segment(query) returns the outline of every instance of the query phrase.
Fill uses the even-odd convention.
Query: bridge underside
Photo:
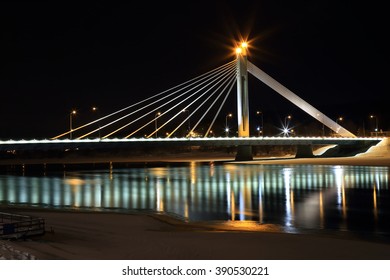
[[[132,140],[78,140],[66,141],[62,140],[52,141],[41,141],[34,144],[28,143],[0,143],[0,164],[5,160],[23,158],[35,158],[44,160],[45,157],[54,155],[60,158],[70,154],[75,156],[79,155],[90,156],[93,158],[95,154],[103,154],[108,157],[122,153],[128,155],[140,155],[145,154],[145,161],[151,155],[160,156],[163,162],[165,154],[173,157],[183,151],[190,152],[201,151],[205,154],[217,151],[223,151],[229,154],[236,153],[235,161],[244,161],[251,160],[258,150],[262,150],[271,151],[270,156],[273,149],[284,150],[276,147],[289,147],[289,152],[294,151],[297,157],[314,157],[313,150],[317,147],[323,147],[329,145],[334,146],[321,155],[321,157],[329,157],[352,156],[364,152],[373,146],[379,143],[382,139],[378,138],[284,138],[266,138],[227,138],[215,139],[195,138],[183,139],[148,139],[136,141]]]

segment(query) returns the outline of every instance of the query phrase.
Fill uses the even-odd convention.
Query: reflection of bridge
[[[350,132],[286,88],[247,60],[247,44],[243,43],[237,50],[237,59],[189,81],[86,124],[73,128],[72,123],[72,116],[75,112],[70,113],[70,123],[69,130],[48,140],[14,141],[0,141],[0,151],[33,150],[31,151],[62,149],[89,148],[123,148],[168,146],[237,146],[237,160],[252,160],[252,145],[297,145],[300,156],[312,156],[311,146],[332,144],[343,146],[356,146],[359,153],[362,147],[366,148],[379,142],[381,139],[363,138],[358,138]],[[338,134],[340,138],[268,137],[251,137],[249,122],[248,72],[314,118]],[[212,132],[213,127],[236,81],[237,87],[237,111],[238,137],[214,138]],[[185,130],[185,137],[175,138],[180,130]],[[199,129],[202,121],[208,123],[206,128]],[[98,139],[87,139],[93,135],[100,134]],[[225,127],[227,135],[230,127]],[[166,138],[158,138],[159,133]],[[69,139],[61,139],[69,136]]]
[[[389,182],[389,168],[382,167],[361,166],[357,167],[296,165],[292,167],[255,165],[198,165],[193,163],[189,166],[170,168],[165,167],[139,168],[99,172],[67,173],[65,177],[51,176],[38,177],[34,176],[0,176],[0,201],[46,208],[86,209],[99,211],[122,210],[154,210],[173,213],[190,220],[240,220],[257,221],[261,223],[280,222],[269,220],[276,216],[284,216],[283,224],[293,226],[303,221],[308,224],[332,218],[328,211],[336,209],[344,221],[348,218],[347,212],[357,211],[360,215],[362,207],[379,220],[380,224],[387,225],[386,215],[378,215],[387,204],[379,202],[387,198]],[[358,190],[364,191],[364,197],[352,195]],[[350,207],[359,200],[359,208]],[[361,220],[354,221],[361,224]]]

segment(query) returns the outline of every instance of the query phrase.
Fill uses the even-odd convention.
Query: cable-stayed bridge
[[[0,141],[0,147],[1,151],[75,149],[122,148],[127,147],[133,149],[141,147],[222,146],[237,146],[236,160],[252,160],[252,146],[271,145],[295,145],[299,147],[298,152],[299,156],[312,156],[311,145],[324,145],[355,146],[359,152],[363,146],[367,148],[379,142],[381,138],[359,138],[349,131],[282,85],[248,60],[247,55],[247,44],[242,44],[237,50],[237,55],[236,59],[179,85],[132,104],[119,110],[77,127],[73,127],[72,118],[73,111],[70,116],[69,130],[55,136],[50,139],[40,140]],[[249,73],[340,136],[338,137],[255,137],[250,135],[249,105],[250,99],[255,97],[249,95],[248,84],[248,73]],[[229,126],[225,127],[226,137],[214,137],[213,130],[217,120],[226,118],[226,125],[228,116],[221,116],[229,96],[236,89],[237,110],[234,115],[237,119],[237,135],[229,138]]]

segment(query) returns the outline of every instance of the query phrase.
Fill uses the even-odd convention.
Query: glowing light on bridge
[[[237,50],[235,50],[237,55],[241,55],[241,53],[244,57],[245,56],[247,55],[248,43],[244,41],[245,42],[243,42],[239,45],[240,46],[235,49]]]

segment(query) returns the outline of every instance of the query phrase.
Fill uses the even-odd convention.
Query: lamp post
[[[191,130],[190,119],[190,113],[189,109],[183,109],[182,112],[187,112],[188,114],[188,129],[187,127],[188,130],[188,134]]]
[[[256,115],[259,116],[261,116],[261,123],[260,127],[257,127],[258,135],[259,137],[261,132],[261,136],[265,135],[264,134],[263,118],[263,114],[262,111],[256,111]]]
[[[370,118],[373,119],[375,118],[375,134],[377,138],[378,136],[378,119],[376,115],[370,115]]]
[[[229,135],[228,119],[228,118],[234,116],[230,113],[226,115],[225,120],[225,129],[226,137],[230,136]]]
[[[70,130],[69,128],[70,134],[70,139],[72,139],[72,133],[73,129],[72,127],[73,123],[73,119],[72,116],[75,115],[76,115],[76,110],[72,110],[69,115],[69,124]]]
[[[98,136],[100,140],[101,137],[100,127],[100,123],[98,120]],[[97,107],[95,106],[92,107],[92,112],[97,113],[99,112]],[[99,115],[98,118],[99,120]]]
[[[291,120],[292,116],[290,115],[289,115],[285,117],[284,122],[284,127],[287,127],[288,126],[287,122],[287,118],[289,120]]]
[[[336,120],[336,126],[337,124],[336,131],[338,132],[340,128],[339,124],[339,120],[340,122],[343,121],[343,117],[338,117]]]
[[[158,137],[157,124],[157,117],[161,115],[161,112],[156,112],[155,115],[155,137],[157,138]]]

